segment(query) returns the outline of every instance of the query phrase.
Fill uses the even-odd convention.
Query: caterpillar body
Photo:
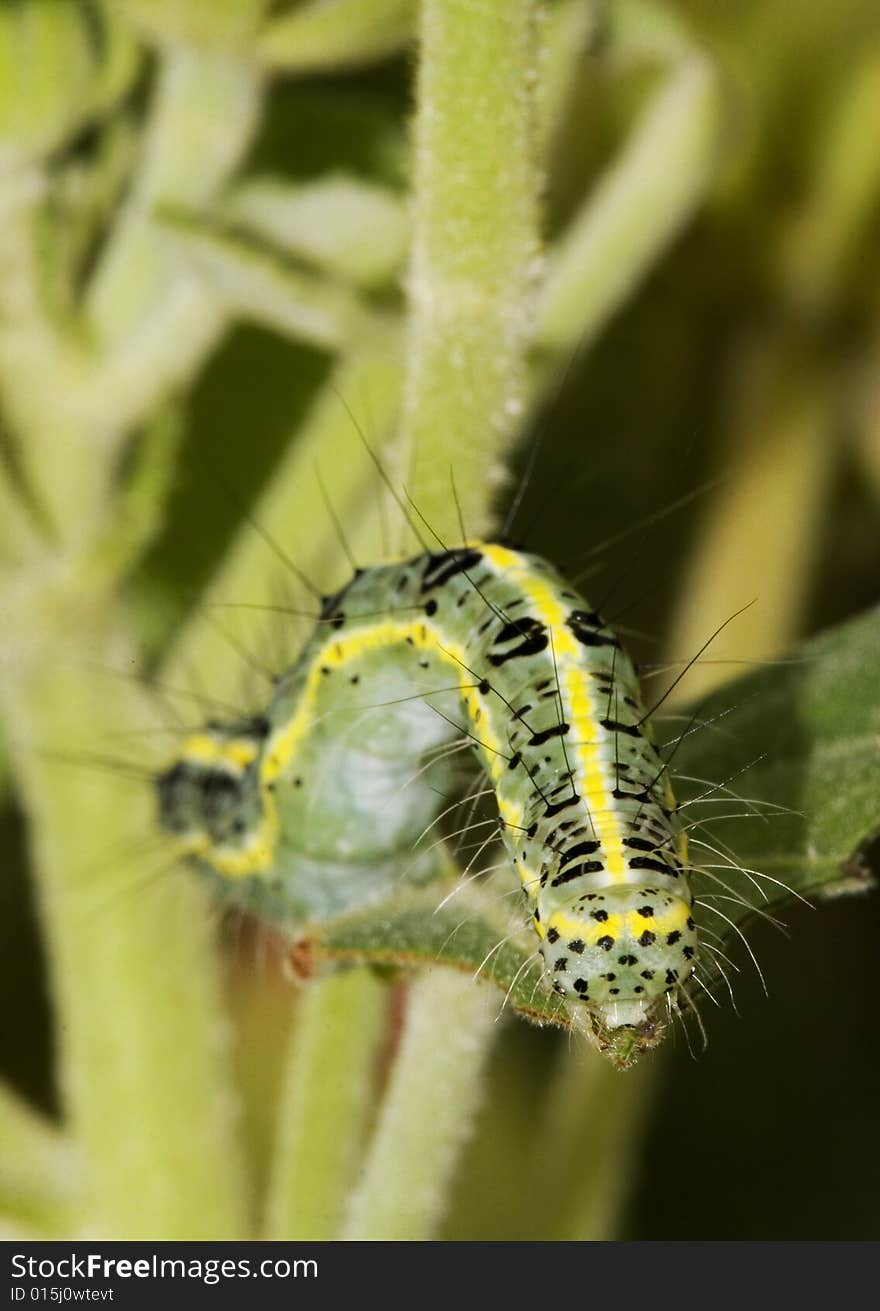
[[[441,749],[466,734],[496,797],[504,847],[520,883],[547,977],[602,1048],[615,1055],[658,1042],[667,1012],[694,971],[699,950],[687,872],[687,851],[663,761],[652,741],[634,667],[614,633],[543,559],[495,543],[482,542],[360,570],[342,591],[325,600],[317,627],[295,664],[280,678],[266,715],[236,724],[212,724],[188,738],[157,782],[160,823],[173,835],[179,851],[207,874],[227,897],[295,928],[385,897],[405,864],[408,878],[424,882],[437,872],[431,849],[419,855],[418,839],[440,810],[449,767]]]

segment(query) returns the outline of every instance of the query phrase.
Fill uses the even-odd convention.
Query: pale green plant
[[[388,1027],[389,986],[365,966],[305,986],[286,1054],[268,1186],[258,1197],[242,1141],[211,908],[202,888],[180,873],[154,881],[154,857],[131,848],[132,829],[152,825],[148,793],[132,800],[51,756],[96,750],[123,726],[160,727],[155,701],[142,685],[95,669],[140,670],[142,629],[124,582],[162,527],[188,398],[215,347],[236,322],[255,322],[326,353],[331,365],[253,513],[261,531],[328,591],[346,564],[332,523],[312,487],[317,462],[357,558],[371,561],[382,551],[374,498],[391,500],[352,427],[361,422],[383,467],[442,540],[495,527],[497,494],[531,411],[581,343],[591,343],[700,206],[724,152],[724,95],[717,69],[675,20],[649,5],[438,0],[317,0],[280,15],[258,0],[123,0],[98,6],[28,0],[1,15],[0,65],[17,72],[2,82],[0,176],[0,384],[7,458],[0,472],[3,709],[10,785],[25,811],[55,1008],[62,1123],[56,1130],[7,1091],[0,1102],[0,1202],[12,1236],[418,1238],[435,1234],[484,1086],[500,996],[441,963],[414,973],[396,1056],[378,1102],[372,1072]],[[338,172],[308,184],[250,172],[247,152],[262,124],[271,78],[353,67],[417,48],[411,194]],[[652,1075],[638,1070],[621,1096],[616,1074],[576,1056],[558,1073],[537,1132],[536,1158],[559,1160],[601,1122],[603,1150],[573,1189],[555,1237],[603,1237],[614,1232],[622,1194],[620,1158],[633,1150]],[[544,161],[585,42],[603,30],[614,67],[642,69],[650,84],[631,134],[558,238],[546,247],[540,222]],[[197,669],[199,684],[220,700],[235,695],[239,673],[226,636],[197,615],[166,641],[159,680],[178,687]],[[205,590],[204,602],[273,603],[273,577],[265,540],[243,521]],[[826,882],[871,830],[870,799],[839,825],[818,881]],[[841,242],[857,225],[853,209],[868,202],[848,176]],[[137,78],[146,78],[147,109],[137,109]],[[90,149],[68,149],[88,128]],[[63,195],[69,220],[52,221]],[[815,467],[817,501],[827,470]]]

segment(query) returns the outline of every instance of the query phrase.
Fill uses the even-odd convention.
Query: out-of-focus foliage
[[[268,1177],[277,1237],[297,1210],[283,1189],[304,1145],[273,1134],[292,997],[263,960],[277,945],[227,942],[219,985],[204,904],[148,857],[149,807],[119,776],[154,764],[200,704],[168,693],[167,738],[153,698],[108,672],[159,668],[174,689],[200,665],[189,692],[256,703],[267,694],[253,666],[289,660],[304,628],[248,610],[200,610],[200,601],[286,604],[288,580],[244,518],[247,509],[328,592],[349,570],[313,474],[319,460],[337,513],[367,561],[400,518],[382,499],[354,426],[384,450],[398,415],[410,230],[413,4],[382,0],[269,4],[259,0],[18,0],[0,12],[0,479],[5,877],[0,895],[4,1059],[10,1085],[51,1115],[73,1108],[78,1142],[49,1129],[18,1102],[0,1103],[0,1208],[12,1234],[72,1235],[83,1222],[77,1191],[84,1176],[127,1221],[182,1238],[247,1234]],[[880,557],[880,12],[859,0],[657,5],[559,0],[548,7],[537,157],[544,171],[546,253],[528,273],[539,302],[528,417],[508,474],[492,466],[501,518],[526,478],[512,534],[574,572],[648,666],[687,661],[722,621],[749,602],[678,689],[693,698],[805,637],[877,602]],[[682,1036],[663,1067],[625,1096],[590,1072],[590,1096],[567,1067],[565,1038],[513,1025],[494,1049],[478,1131],[460,1166],[444,1233],[456,1237],[864,1237],[876,1234],[878,1056],[872,1034],[878,900],[871,896],[782,910],[791,938],[758,921],[746,927],[771,997],[761,996],[748,954],[733,940],[738,1021],[724,993],[700,1006],[710,1048],[695,1064]],[[767,758],[728,786],[811,814],[731,823],[725,839],[761,867],[762,831],[814,857],[852,855],[848,841],[823,844],[840,814],[870,835],[870,755],[831,762],[831,740],[866,732],[880,661],[868,619],[818,641],[847,671],[823,684],[830,662],[758,670],[751,696],[680,753],[710,785],[764,749]],[[581,1143],[584,1167],[563,1208],[537,1206],[549,1159],[567,1160]],[[775,713],[772,687],[801,688],[816,752],[795,759],[781,732],[796,721],[793,701]],[[293,1042],[314,1083],[281,1094],[292,1116],[340,1072],[308,1065],[311,1019]],[[369,989],[354,1007],[370,1034],[385,1022]],[[122,1060],[133,1024],[143,1030],[142,1068]],[[116,1170],[146,1181],[139,1218]],[[834,1151],[803,1151],[820,1123],[832,1132]],[[152,1148],[127,1135],[134,1098]],[[822,758],[819,792],[793,787]],[[680,1124],[689,1124],[688,1170],[676,1155]],[[766,872],[799,885],[782,855]],[[713,691],[715,712],[746,693]],[[340,1108],[353,1135],[365,1110]],[[232,1095],[242,1103],[237,1133],[230,1130]],[[165,1134],[173,1115],[187,1138]]]

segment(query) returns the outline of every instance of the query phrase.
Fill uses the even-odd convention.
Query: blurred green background
[[[754,0],[727,6],[694,0],[677,6],[694,40],[720,68],[725,100],[723,150],[708,195],[596,341],[564,363],[520,442],[508,487],[498,496],[501,515],[527,470],[528,481],[511,536],[573,572],[588,570],[583,590],[625,626],[638,659],[686,658],[723,618],[756,595],[770,606],[726,631],[719,659],[754,661],[880,601],[880,9],[866,0]],[[749,936],[769,984],[766,999],[746,959],[736,985],[738,1008],[703,1006],[709,1049],[695,1060],[679,1036],[657,1059],[659,1078],[630,1171],[616,1183],[627,1193],[621,1234],[630,1238],[876,1238],[880,1229],[880,1057],[875,1037],[880,899],[875,895],[784,910],[788,938],[756,923]],[[255,324],[237,324],[224,333],[177,404],[182,434],[162,526],[122,585],[150,662],[189,613],[241,523],[243,505],[255,506],[333,362],[328,353]],[[408,49],[358,68],[278,74],[241,171],[302,183],[338,171],[406,195],[413,64]],[[488,1097],[456,1183],[445,1237],[538,1237],[524,1206],[509,1207],[500,1133],[525,1137],[568,1038],[510,1023],[493,1057]],[[3,792],[4,877],[0,886],[0,1039],[5,1077],[28,1099],[56,1114],[51,1000],[28,868],[25,824],[11,786]],[[608,12],[600,5],[589,23],[546,166],[546,234],[552,243],[626,138],[651,88],[652,68],[616,58],[605,37]],[[289,995],[231,934],[227,961],[251,1135],[263,1152]],[[122,134],[136,131],[152,86],[153,56],[148,41],[139,70],[109,115]],[[105,130],[89,122],[69,139],[52,162],[93,159]],[[402,295],[398,267],[368,289],[372,302],[393,310]],[[52,218],[56,243],[70,217],[62,195]],[[595,546],[642,522],[645,528],[595,554]],[[78,267],[84,278],[96,254],[87,242]],[[738,670],[706,665],[706,678],[723,679]],[[369,435],[371,418],[347,399]],[[702,488],[680,511],[669,507]]]

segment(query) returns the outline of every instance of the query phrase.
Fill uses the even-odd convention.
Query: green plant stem
[[[97,360],[88,380],[84,402],[112,428],[107,440],[112,452],[128,430],[174,387],[189,379],[228,322],[223,307],[201,278],[176,256],[156,219],[161,208],[196,210],[209,205],[238,164],[256,126],[261,102],[261,83],[254,69],[229,54],[169,42],[161,51],[158,75],[139,168],[132,191],[91,280],[85,296],[85,312]]]
[[[315,0],[269,23],[256,41],[255,55],[264,66],[294,72],[305,72],[343,67],[384,58],[407,45],[415,34],[416,0]]]
[[[387,286],[402,268],[409,244],[409,219],[404,197],[389,188],[336,170],[327,177],[299,184],[260,176],[244,182],[228,195],[219,218],[273,248],[276,252],[360,287]]]
[[[267,1204],[266,1238],[305,1241],[331,1240],[337,1236],[346,1195],[352,1186],[375,1090],[377,1053],[387,1014],[388,990],[368,969],[353,969],[307,985],[290,1045],[285,1089],[280,1100],[277,1140]]]
[[[77,393],[82,371],[81,352],[50,318],[42,292],[38,229],[45,179],[37,168],[13,175],[0,174],[0,210],[3,220],[0,230],[0,383],[3,389],[5,434],[15,454],[22,479],[46,526],[50,525],[56,537],[82,537],[92,526],[99,498],[95,463],[87,444],[87,434],[77,412]]]
[[[865,358],[864,379],[856,391],[856,418],[854,440],[857,457],[860,461],[875,501],[880,505],[880,326],[875,326]]]
[[[521,416],[538,238],[537,174],[533,153],[537,46],[536,5],[526,0],[475,8],[458,0],[423,0],[415,144],[416,156],[414,238],[410,274],[403,446],[411,462],[409,489],[420,512],[443,541],[456,540],[462,533],[448,478],[453,470],[466,533],[488,527],[497,464],[514,436]],[[359,1186],[353,1196],[342,1235],[348,1238],[421,1238],[430,1235],[444,1208],[452,1174],[479,1100],[497,1009],[496,999],[472,980],[433,968],[413,983],[398,1055]]]
[[[540,79],[537,91],[538,139],[543,155],[552,149],[554,135],[561,125],[568,102],[586,52],[602,21],[603,0],[560,0],[554,6],[541,12],[542,24],[540,59]]]
[[[229,56],[172,45],[163,51],[141,165],[131,191],[86,292],[85,307],[90,339],[86,344],[52,322],[41,296],[41,269],[37,227],[42,194],[39,185],[23,190],[20,178],[0,178],[0,207],[8,215],[0,242],[0,376],[27,478],[57,537],[78,544],[87,539],[106,509],[117,455],[128,433],[174,386],[189,378],[226,325],[226,311],[196,273],[179,267],[152,216],[160,204],[197,208],[208,203],[238,162],[255,126],[260,100],[257,73]]]
[[[154,96],[135,185],[89,286],[87,299],[90,324],[100,343],[111,342],[134,327],[162,301],[180,294],[177,286],[179,270],[168,259],[152,219],[159,208],[199,209],[209,203],[238,163],[256,124],[260,104],[259,83],[252,70],[227,54],[171,42],[162,48]]]
[[[242,1233],[244,1209],[218,985],[206,902],[191,885],[162,881],[162,856],[142,844],[152,826],[146,788],[139,807],[121,805],[111,789],[99,788],[84,764],[52,762],[43,750],[104,753],[122,725],[155,724],[154,712],[129,683],[92,672],[95,663],[130,670],[133,655],[101,580],[106,563],[92,556],[103,524],[113,513],[114,458],[132,422],[152,408],[171,376],[179,377],[201,359],[217,316],[185,278],[177,281],[152,227],[151,210],[161,196],[202,203],[234,164],[249,136],[257,104],[255,76],[233,64],[176,50],[166,52],[142,170],[96,274],[91,307],[92,343],[87,347],[53,320],[42,297],[38,227],[41,187],[13,183],[0,249],[0,372],[25,476],[62,549],[4,581],[3,696],[12,762],[30,830],[57,1010],[60,1078],[65,1114],[82,1160],[82,1222],[99,1234],[151,1238],[234,1237]]]
[[[18,791],[28,819],[55,1000],[61,1091],[69,1131],[81,1154],[83,1188],[80,1220],[94,1233],[123,1238],[237,1237],[242,1231],[242,1192],[208,908],[196,887],[164,877],[168,857],[144,849],[143,834],[151,829],[146,789],[138,807],[93,776],[77,751],[111,752],[119,726],[153,721],[149,704],[127,680],[88,672],[96,660],[124,670],[131,663],[125,638],[106,626],[101,599],[66,587],[62,578],[53,609],[47,600],[41,615],[16,613],[16,630],[41,634],[39,650],[4,653],[3,707],[11,736]],[[73,760],[52,759],[47,749],[73,752]],[[117,786],[128,791],[137,785],[122,778]]]
[[[801,213],[784,224],[779,245],[783,292],[796,318],[811,318],[815,324],[828,315],[846,282],[847,271],[862,246],[864,236],[875,215],[880,187],[880,153],[872,147],[874,128],[880,116],[880,47],[876,42],[854,61],[824,124],[818,157],[814,165],[810,191]]]
[[[437,967],[422,974],[412,985],[401,1045],[360,1182],[351,1202],[342,1237],[352,1240],[414,1240],[429,1238],[445,1206],[449,1182],[478,1104],[482,1075],[499,1006],[494,991],[468,977]]]
[[[267,492],[254,511],[253,522],[244,524],[217,570],[205,599],[206,605],[242,603],[255,609],[213,611],[200,607],[166,657],[162,677],[173,683],[198,668],[200,682],[219,698],[240,694],[241,664],[226,634],[249,631],[251,644],[256,621],[266,620],[277,628],[278,614],[259,615],[259,606],[278,606],[279,584],[289,593],[292,584],[304,613],[302,630],[305,635],[317,602],[268,543],[276,542],[287,558],[316,586],[329,592],[341,585],[350,569],[329,513],[317,491],[316,469],[321,469],[331,503],[347,525],[353,513],[372,518],[372,541],[363,533],[348,533],[356,550],[365,544],[365,559],[374,558],[377,549],[376,504],[372,497],[376,476],[372,461],[363,449],[355,424],[361,422],[373,449],[394,469],[393,451],[390,459],[385,455],[388,435],[398,411],[400,380],[396,357],[400,342],[393,324],[375,329],[369,341],[360,342],[338,366],[327,385],[320,391],[300,431],[291,442]]]
[[[186,42],[208,53],[219,49],[252,55],[254,33],[262,23],[265,12],[272,6],[272,0],[112,0],[114,7],[149,40],[159,43],[166,41]]]
[[[671,66],[694,53],[694,42],[681,13],[661,0],[615,0],[613,6],[606,6],[606,20],[610,25],[612,37],[612,59],[623,66],[648,63]]]
[[[164,405],[159,406],[142,428],[129,475],[107,517],[107,526],[93,544],[89,554],[90,562],[100,576],[114,580],[122,579],[136,565],[164,522],[167,496],[177,469],[180,447],[185,431],[183,405],[178,401],[170,400]]]
[[[691,698],[707,692],[730,676],[725,660],[768,659],[782,651],[798,635],[821,536],[819,529],[834,465],[835,393],[828,379],[814,373],[808,362],[792,354],[791,343],[773,338],[754,342],[740,362],[741,384],[736,391],[747,399],[729,419],[730,437],[725,477],[706,507],[681,586],[668,640],[670,658],[676,662],[700,648],[713,628],[744,606],[749,607],[713,641],[707,660],[692,668],[679,694]]]
[[[421,22],[422,51],[415,130],[415,193],[413,245],[409,281],[409,316],[403,433],[413,463],[409,490],[440,538],[449,543],[462,535],[450,490],[450,471],[454,476],[467,533],[487,530],[492,489],[500,480],[500,461],[519,428],[524,409],[524,357],[532,322],[531,303],[538,258],[538,172],[535,160],[536,4],[531,0],[475,5],[456,0],[423,0]]]
[[[28,559],[32,559],[39,546],[39,534],[33,517],[23,498],[13,484],[5,469],[0,468],[0,562],[4,567],[13,563],[18,566]]]
[[[7,1087],[0,1086],[0,1216],[15,1216],[17,1222],[34,1226],[45,1237],[62,1237],[70,1233],[75,1200],[80,1180],[79,1164],[74,1145],[52,1125],[34,1112]]]
[[[192,271],[203,277],[231,318],[259,323],[286,336],[329,350],[349,344],[368,317],[356,293],[342,283],[320,275],[284,265],[281,260],[259,248],[219,231],[174,217],[164,224],[169,249],[178,251]]]
[[[566,1055],[562,1068],[557,1074],[535,1136],[535,1188],[552,1186],[542,1208],[544,1223],[539,1222],[535,1236],[560,1241],[605,1241],[619,1237],[620,1212],[634,1181],[633,1173],[641,1144],[645,1117],[656,1082],[656,1061],[646,1062],[622,1075],[593,1051],[576,1048]]]
[[[705,192],[718,157],[722,101],[717,77],[710,63],[699,54],[690,54],[669,75],[648,107],[632,139],[586,201],[549,258],[549,266],[538,309],[537,343],[543,351],[563,356],[576,345],[588,345],[625,300],[689,218]]]

